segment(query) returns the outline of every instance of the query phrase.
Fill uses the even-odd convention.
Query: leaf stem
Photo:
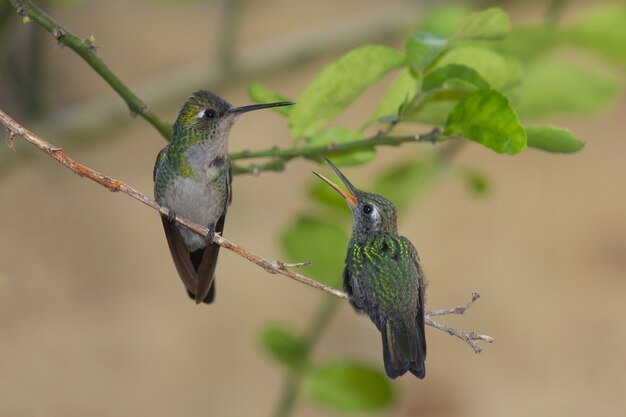
[[[306,345],[306,349],[304,359],[304,368],[309,367],[311,353],[321,336],[328,326],[339,304],[338,299],[329,297],[325,297],[323,301],[309,325],[305,333],[304,340]],[[303,377],[302,372],[290,372],[283,388],[281,396],[275,411],[272,417],[287,417],[293,412],[300,389]]]

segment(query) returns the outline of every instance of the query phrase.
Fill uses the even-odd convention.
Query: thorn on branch
[[[311,261],[302,262],[298,263],[285,263],[280,261],[276,261],[276,263],[279,269],[284,270],[288,269],[289,268],[296,268],[310,266],[313,264]]]

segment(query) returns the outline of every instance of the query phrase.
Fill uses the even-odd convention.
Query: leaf
[[[256,103],[268,103],[284,101],[293,101],[286,97],[279,94],[275,93],[268,89],[260,83],[252,83],[248,85],[248,93],[251,99]],[[281,106],[270,108],[273,110],[281,114],[288,116],[291,111],[293,110],[293,106]]]
[[[533,118],[558,115],[594,113],[606,108],[618,97],[621,83],[617,77],[600,71],[596,69],[592,70],[573,62],[551,58],[545,58],[528,66],[522,96],[516,107],[521,117],[526,118]]]
[[[571,153],[576,152],[583,148],[585,144],[574,136],[569,130],[557,127],[545,125],[547,126],[526,127],[526,130],[528,146],[531,147],[549,152],[564,153]]]
[[[418,199],[444,170],[444,166],[434,158],[413,160],[395,164],[392,168],[385,171],[376,179],[373,188],[373,192],[383,195],[392,201],[400,211],[414,201]]]
[[[402,115],[403,120],[435,125],[444,125],[449,114],[459,101],[472,92],[467,89],[461,90],[435,90],[427,92],[421,99],[419,106],[413,108],[409,107]]]
[[[397,51],[388,47],[379,45],[368,45],[352,50],[333,63],[324,68],[298,98],[297,102],[289,116],[290,131],[295,138],[310,137],[321,130],[351,103],[368,87],[393,69],[401,66],[405,63],[404,56]]]
[[[489,84],[480,76],[476,70],[467,66],[459,64],[448,64],[429,72],[424,79],[422,87],[422,91],[426,92],[438,88],[446,88],[446,83],[450,80],[461,80],[479,89],[484,89],[489,88]]]
[[[364,138],[361,132],[343,128],[332,128],[320,132],[314,135],[306,145],[306,147],[330,146],[342,143],[358,141]],[[376,155],[376,151],[374,147],[366,147],[366,148],[334,152],[324,152],[324,156],[328,157],[332,162],[339,166],[358,165],[364,164],[372,160]],[[321,162],[321,157],[317,156],[309,158]]]
[[[260,339],[260,343],[271,356],[278,361],[294,369],[300,368],[305,362],[307,351],[307,347],[306,343],[289,329],[280,326],[272,325],[263,329]]]
[[[424,32],[417,32],[408,39],[405,46],[407,60],[409,67],[413,72],[414,74],[419,75],[439,57],[446,47],[447,38],[438,36]]]
[[[433,33],[433,34],[441,36],[450,36],[455,30],[466,15],[470,13],[470,9],[461,5],[446,5],[448,6],[436,7],[426,11],[426,14],[423,20],[420,24],[420,28],[425,32]]]
[[[350,212],[345,201],[338,193],[324,182],[319,180],[313,182],[309,189],[308,195],[313,199],[324,206],[332,208],[337,210],[336,214],[343,217],[343,215],[347,219]]]
[[[473,12],[463,18],[450,38],[450,44],[461,41],[470,40],[491,40],[503,38],[510,32],[510,23],[507,15],[502,9],[493,7],[482,11]]]
[[[393,115],[398,115],[401,105],[414,99],[419,87],[419,81],[413,76],[412,76],[408,69],[403,69],[392,82],[384,94],[376,110],[370,120],[373,122],[378,121],[381,117]]]
[[[352,361],[345,361],[336,360],[320,367],[307,375],[303,385],[305,395],[318,404],[338,411],[353,412],[374,411],[383,409],[391,405],[394,397],[394,393],[391,383],[383,373],[373,366]]]
[[[491,45],[494,50],[504,54],[509,54],[514,56],[526,63],[530,60],[540,58],[551,49],[559,45],[560,41],[560,34],[558,29],[551,25],[539,24],[534,25],[529,25],[521,27],[515,27],[507,37]]]
[[[625,51],[626,41],[626,5],[616,3],[602,6],[586,11],[581,19],[566,31],[566,38],[574,45],[587,49],[592,52],[601,55],[622,66],[626,66],[626,55]]]
[[[526,148],[526,134],[515,112],[511,107],[506,97],[495,90],[489,89],[474,92],[458,103],[448,118],[444,133],[450,135],[457,133],[462,135],[466,138],[480,143],[499,153],[517,154]]]
[[[455,48],[446,53],[439,61],[436,66],[438,68],[451,64],[457,64],[466,66],[473,69],[490,85],[495,89],[505,92],[521,86],[524,73],[521,63],[514,57],[497,53],[491,50],[471,45],[463,45],[465,46]]]
[[[339,286],[341,282],[344,260],[349,238],[348,234],[336,224],[313,217],[301,216],[288,229],[281,237],[282,247],[290,260],[295,262],[312,261],[313,265],[306,268],[306,274],[315,279],[328,285]]]

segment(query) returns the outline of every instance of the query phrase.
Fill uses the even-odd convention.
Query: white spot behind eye
[[[376,207],[372,205],[373,209],[372,214],[371,212],[370,216],[372,219],[374,224],[379,224],[380,222],[380,216],[379,212]]]

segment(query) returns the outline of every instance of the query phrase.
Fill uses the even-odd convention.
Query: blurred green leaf
[[[472,68],[489,84],[495,89],[499,90],[508,95],[516,87],[520,87],[524,75],[524,71],[520,62],[515,57],[500,54],[491,50],[476,46],[470,45],[463,45],[465,46],[455,48],[446,53],[439,61],[436,66],[438,68],[451,64],[459,64]]]
[[[370,120],[374,122],[378,121],[382,116],[398,115],[399,113],[400,106],[404,103],[412,100],[415,96],[419,87],[419,83],[417,79],[411,75],[408,69],[404,69],[394,79],[384,94],[376,110]]]
[[[282,236],[281,241],[282,247],[290,260],[295,262],[312,261],[313,265],[302,269],[309,276],[328,285],[339,286],[341,282],[344,260],[349,238],[348,234],[336,224],[313,217],[301,216],[292,224]]]
[[[350,211],[344,199],[333,189],[324,182],[318,179],[316,181],[312,182],[309,191],[309,196],[324,206],[337,209],[337,215],[347,219],[350,215]]]
[[[506,38],[492,44],[490,48],[504,54],[510,54],[525,62],[542,56],[546,52],[560,44],[560,36],[558,31],[555,27],[547,25],[531,25],[523,27],[515,27]]]
[[[433,33],[433,34],[441,36],[450,36],[455,30],[464,17],[470,13],[470,9],[465,6],[459,5],[446,5],[448,6],[435,7],[427,11],[425,16],[419,27],[425,32]]]
[[[502,9],[493,7],[482,11],[473,12],[463,18],[450,38],[450,44],[460,41],[471,40],[491,40],[503,38],[510,32],[510,23],[507,15]]]
[[[393,202],[400,211],[407,206],[413,201],[417,200],[444,170],[444,166],[434,158],[413,160],[395,164],[393,167],[385,171],[376,179],[372,191],[385,196]]]
[[[617,3],[600,6],[586,11],[580,20],[567,30],[565,37],[574,45],[585,48],[594,53],[599,54],[621,65],[626,65],[626,5]]]
[[[417,75],[421,74],[424,70],[436,60],[444,50],[447,42],[447,38],[438,36],[424,32],[417,32],[408,39],[405,45],[407,60],[410,69]]]
[[[381,410],[391,405],[394,397],[394,392],[391,383],[384,373],[372,366],[347,360],[343,361],[337,360],[324,365],[315,370],[307,375],[303,386],[305,394],[316,403],[331,409],[346,412],[360,412]]]
[[[554,115],[581,114],[597,112],[605,108],[615,100],[619,92],[621,82],[615,76],[602,72],[585,68],[576,63],[552,58],[546,58],[535,62],[527,68],[522,97],[516,105],[516,109],[522,118],[534,118]]]
[[[459,64],[449,64],[438,68],[437,68],[426,75],[423,82],[422,89],[424,92],[439,88],[446,88],[446,82],[453,80],[461,80],[479,89],[489,88],[489,84],[480,76],[476,70],[467,66]]]
[[[477,90],[458,103],[449,116],[446,125],[444,133],[450,135],[457,133],[462,135],[466,138],[480,143],[499,153],[517,154],[526,148],[526,134],[515,112],[511,107],[506,97],[496,90]]]
[[[262,331],[260,339],[261,344],[266,351],[276,360],[292,368],[297,369],[303,365],[307,354],[307,344],[301,338],[285,327],[273,325],[265,327]]]
[[[335,117],[344,110],[368,87],[393,69],[402,66],[405,62],[404,56],[397,51],[388,47],[379,45],[367,45],[352,50],[333,63],[323,69],[299,97],[289,116],[290,131],[295,138],[310,137],[321,130]]]
[[[251,99],[256,103],[267,103],[285,101],[294,101],[286,97],[276,93],[268,89],[260,83],[252,83],[248,85],[248,93]],[[273,110],[281,114],[288,116],[291,111],[293,110],[293,106],[282,106],[280,107],[276,107],[270,108]]]
[[[307,142],[306,147],[329,146],[347,142],[353,142],[363,139],[363,135],[361,132],[343,128],[332,128],[317,133]],[[376,155],[376,149],[373,147],[367,147],[362,149],[349,150],[337,152],[325,152],[324,155],[334,163],[339,166],[359,165],[364,164],[372,160]],[[322,162],[321,157],[318,156],[310,158]]]
[[[467,168],[461,170],[461,175],[463,180],[473,194],[480,196],[484,195],[488,193],[490,189],[490,185],[489,181],[485,175],[481,172],[473,168]]]
[[[571,153],[576,152],[584,147],[584,142],[576,138],[569,130],[552,126],[537,126],[535,127],[527,127],[526,130],[528,146],[549,152],[564,153]]]

